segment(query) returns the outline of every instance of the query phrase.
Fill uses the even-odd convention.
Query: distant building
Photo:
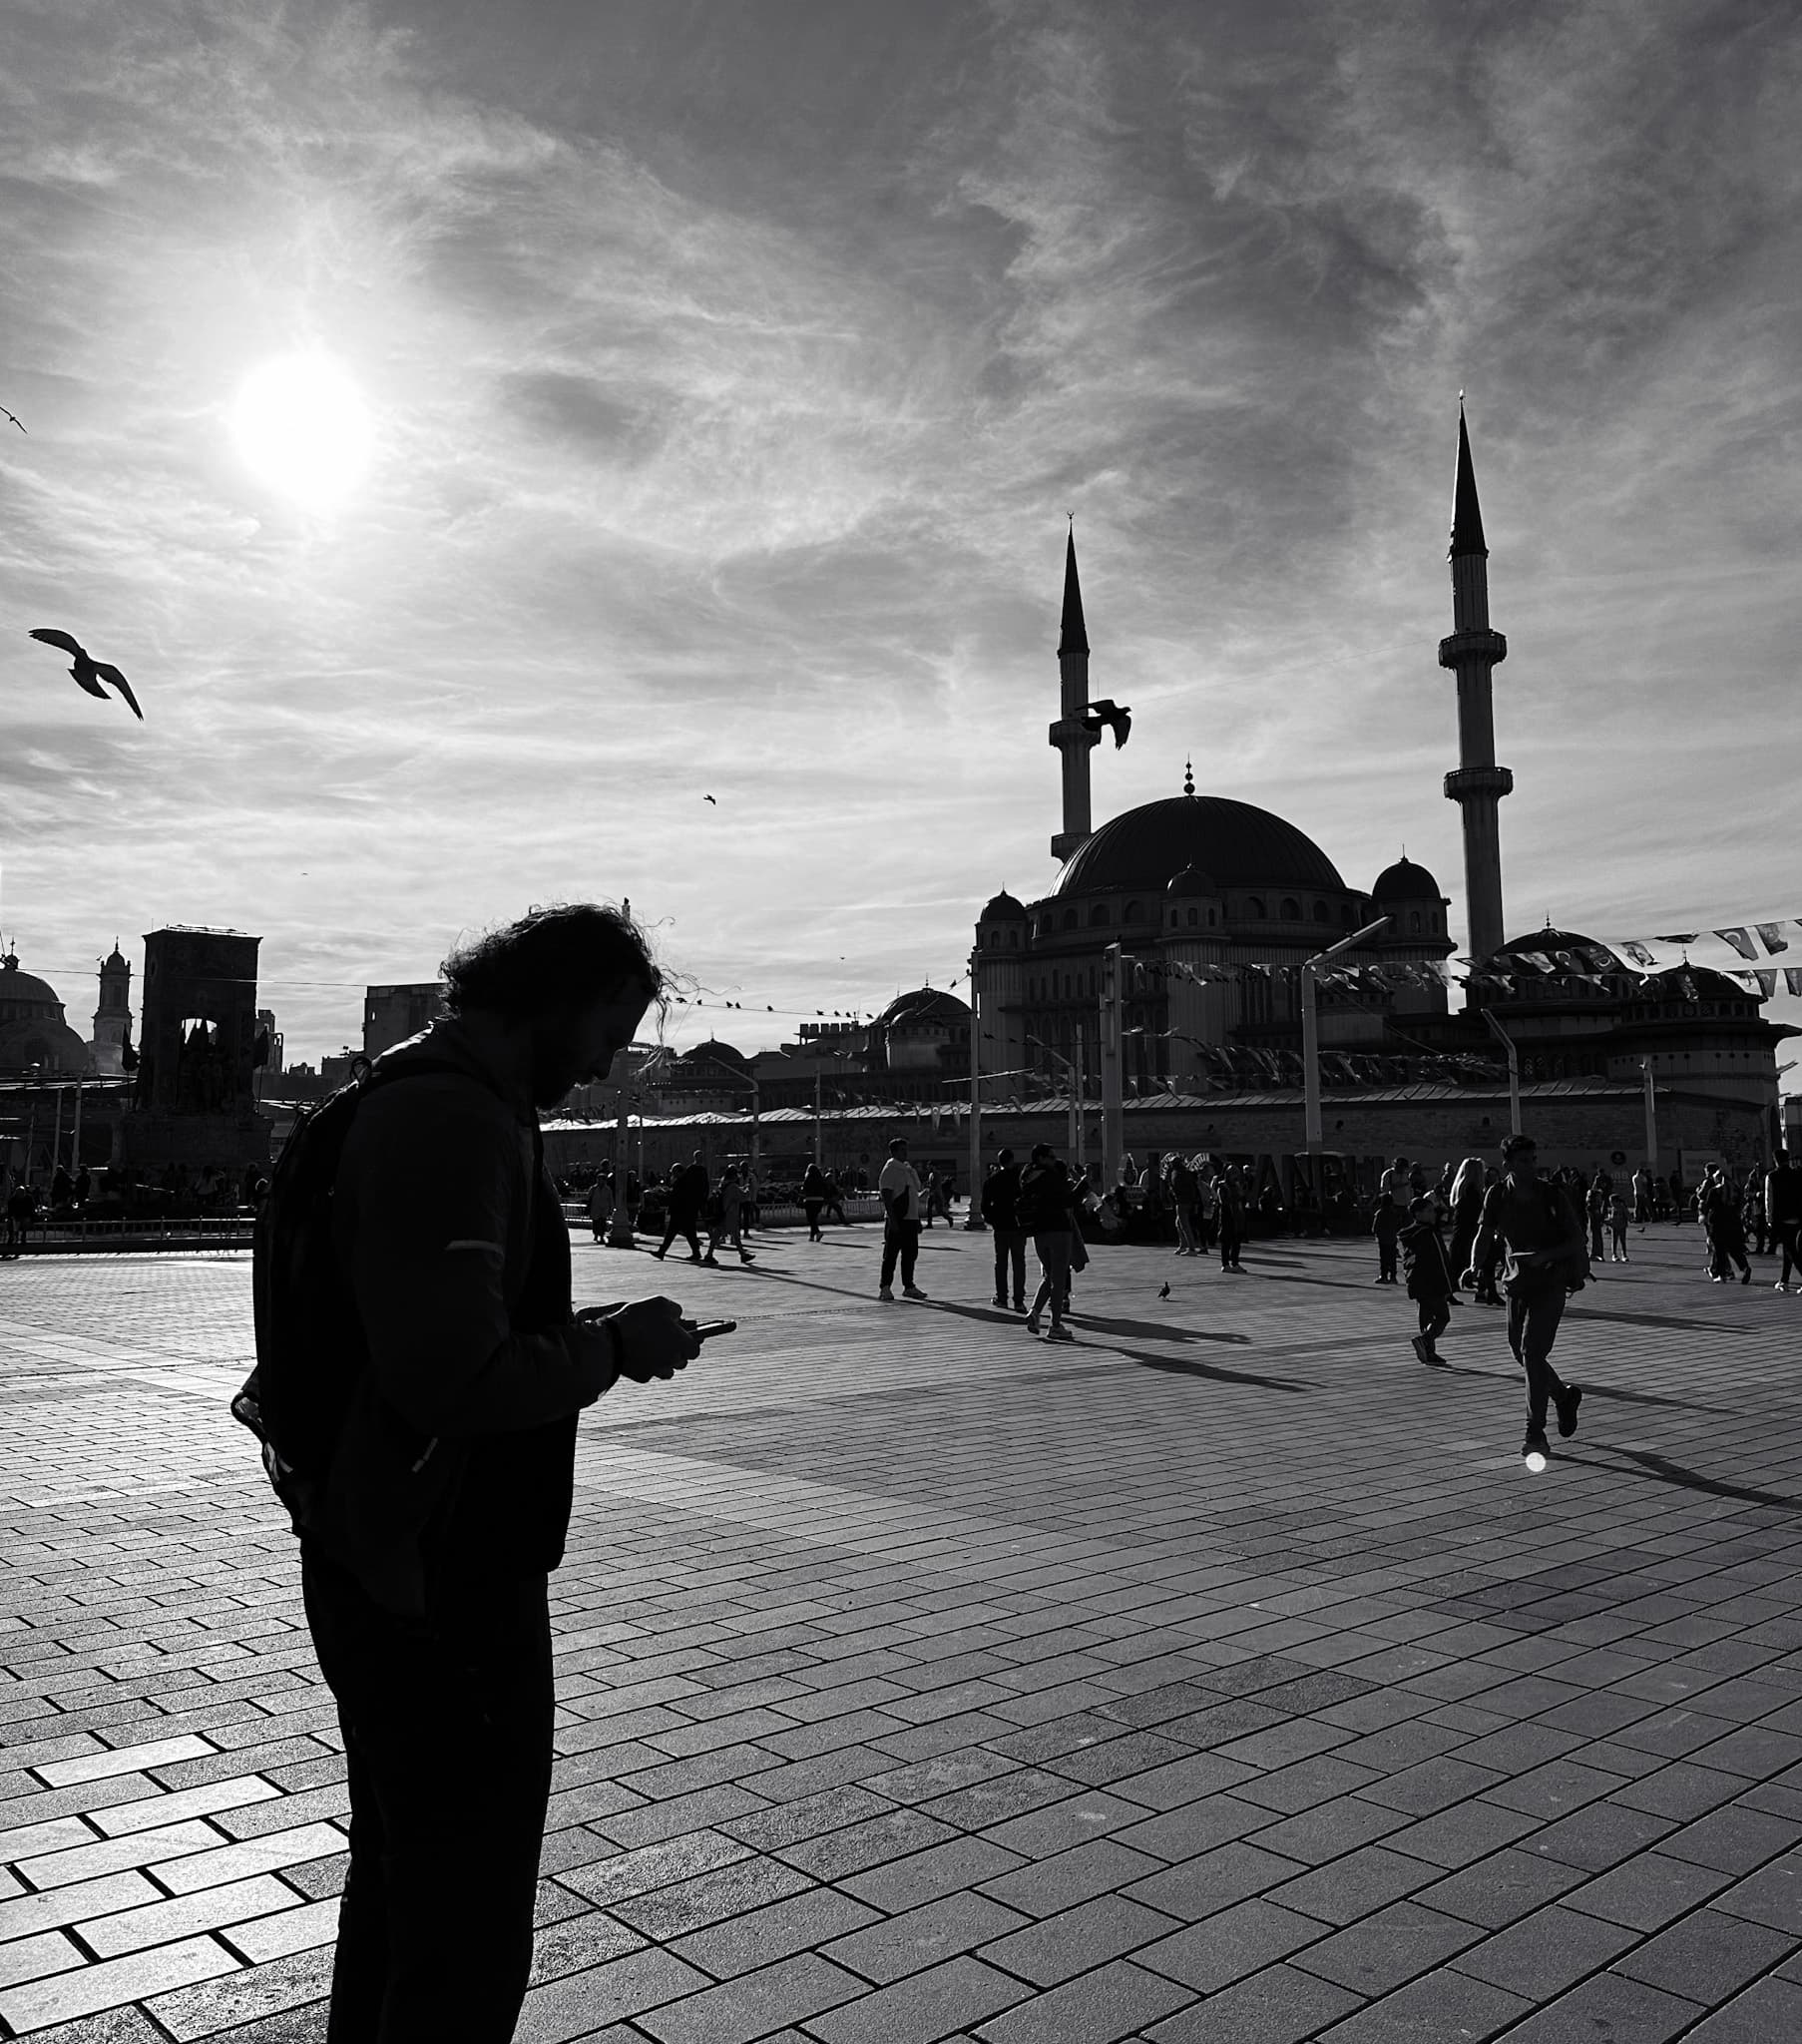
[[[443,984],[436,982],[371,985],[366,988],[363,1023],[363,1054],[372,1058],[396,1044],[422,1032],[433,1019],[443,1013]]]
[[[275,1015],[271,1009],[263,1008],[257,1010],[256,1016],[259,1038],[266,1036],[268,1049],[263,1066],[265,1092],[270,1080],[280,1076],[284,1071],[282,1034],[275,1026]]]
[[[126,1051],[130,1045],[132,1024],[130,997],[132,969],[116,944],[99,968],[99,1004],[94,1014],[90,1069],[97,1075],[113,1077],[124,1075]]]
[[[15,1074],[61,1074],[73,1078],[90,1070],[90,1047],[66,1021],[63,1004],[50,984],[20,968],[18,957],[10,951],[0,959],[0,1072]]]

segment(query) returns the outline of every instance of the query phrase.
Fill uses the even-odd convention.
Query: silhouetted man
[[[350,1802],[350,1868],[339,1909],[328,2044],[507,2044],[529,1983],[538,1867],[551,1777],[554,1704],[547,1578],[562,1558],[572,1504],[578,1414],[620,1379],[670,1378],[699,1347],[667,1297],[573,1314],[569,1237],[536,1118],[583,1080],[602,1080],[663,984],[639,931],[623,911],[585,905],[542,910],[465,947],[443,962],[447,1016],[379,1060],[378,1076],[420,1065],[362,1099],[337,1164],[331,1237],[368,1359],[330,1459],[320,1516],[301,1537],[303,1601],[320,1667],[338,1705]]]
[[[673,1173],[670,1185],[665,1237],[655,1256],[662,1261],[678,1234],[687,1241],[690,1251],[689,1261],[697,1264],[703,1261],[698,1236],[698,1226],[709,1194],[709,1182],[702,1151],[696,1150],[687,1165]]]
[[[1773,1288],[1780,1291],[1789,1291],[1793,1274],[1802,1268],[1802,1251],[1798,1247],[1798,1238],[1802,1233],[1802,1171],[1783,1149],[1775,1152],[1771,1170],[1767,1173],[1764,1190],[1767,1228],[1782,1254],[1781,1274]]]

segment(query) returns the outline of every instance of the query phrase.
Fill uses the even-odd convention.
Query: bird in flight
[[[4,406],[0,406],[0,414],[14,424],[23,433],[27,430],[17,416]]]
[[[143,714],[124,675],[115,665],[95,661],[72,635],[54,628],[37,628],[28,633],[32,639],[55,647],[72,655],[73,663],[69,672],[79,687],[91,695],[104,701],[107,695],[101,683],[110,683],[139,720],[143,721]]]
[[[1087,712],[1082,720],[1087,730],[1098,735],[1105,724],[1113,728],[1117,750],[1123,748],[1129,734],[1130,726],[1130,710],[1106,699],[1087,706]]]
[[[708,792],[702,796],[703,800],[712,805],[717,805],[716,798]]]

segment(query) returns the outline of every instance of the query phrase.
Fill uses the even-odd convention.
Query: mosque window
[[[1216,912],[1213,907],[1209,907],[1207,914],[1207,922],[1209,927],[1215,926],[1216,920]]]
[[[1285,897],[1280,903],[1280,919],[1287,921],[1299,920],[1301,916],[1301,910],[1298,902],[1292,898]]]
[[[1410,932],[1416,934],[1421,932],[1423,926],[1421,913],[1417,910],[1410,912],[1409,923]]]
[[[1009,934],[1009,942],[1010,948],[1019,948],[1019,935],[1017,929],[1012,929]]]
[[[1249,918],[1261,920],[1266,918],[1266,910],[1264,901],[1259,897],[1248,897],[1246,907],[1246,913]]]
[[[1109,911],[1106,903],[1098,903],[1093,907],[1090,917],[1091,926],[1105,926],[1109,921]]]
[[[1187,912],[1189,926],[1198,926],[1199,920],[1199,910],[1192,905]],[[1212,922],[1212,911],[1209,915],[1209,921]]]

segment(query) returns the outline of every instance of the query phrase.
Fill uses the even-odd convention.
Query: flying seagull
[[[4,406],[0,406],[0,414],[14,424],[23,433],[27,430],[17,416]]]
[[[1104,725],[1113,727],[1117,750],[1123,748],[1129,734],[1130,726],[1130,712],[1128,708],[1115,705],[1110,699],[1087,705],[1087,713],[1082,720],[1087,730],[1098,735]]]
[[[28,633],[31,638],[69,653],[74,659],[69,672],[79,687],[96,698],[107,700],[103,682],[111,684],[141,722],[143,714],[124,675],[115,666],[95,661],[72,635],[54,628],[37,628]]]

